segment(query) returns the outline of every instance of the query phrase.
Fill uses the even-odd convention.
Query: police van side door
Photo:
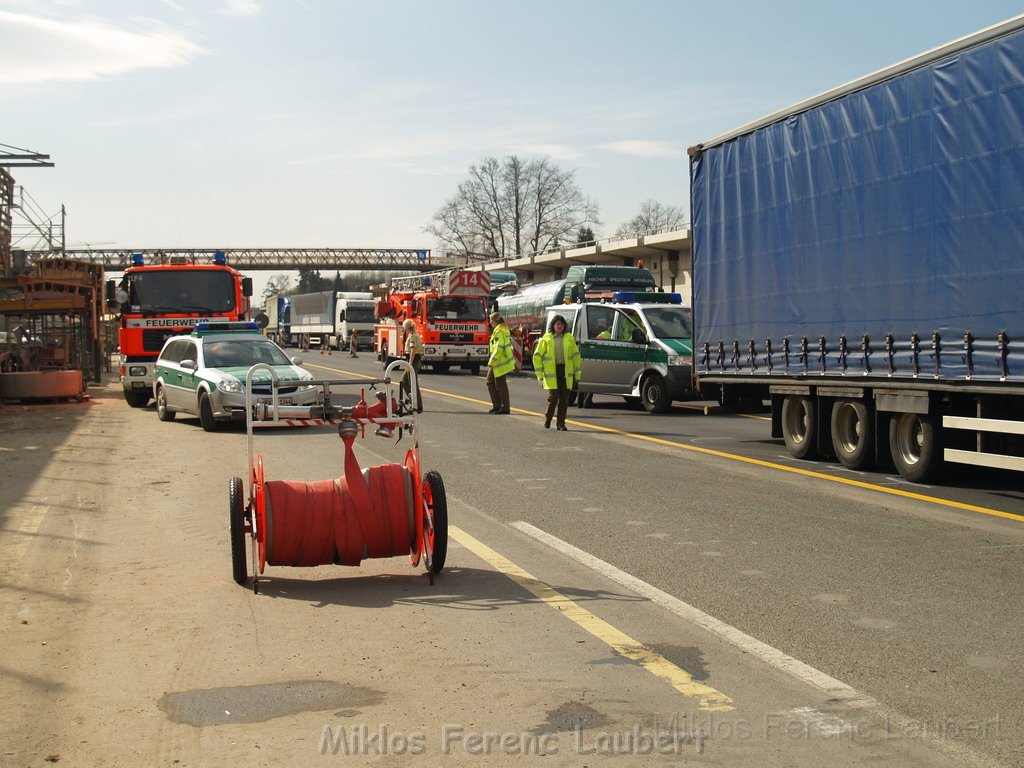
[[[615,341],[612,335],[616,312],[612,307],[602,304],[590,304],[584,306],[577,324],[576,333],[580,349],[582,364],[582,374],[579,390],[585,392],[610,393],[629,392],[629,378],[621,363],[622,357],[622,344]]]

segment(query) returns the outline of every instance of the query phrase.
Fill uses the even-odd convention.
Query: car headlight
[[[669,355],[667,363],[670,366],[680,366],[689,365],[690,361],[687,356],[675,355]]]
[[[217,382],[217,388],[225,392],[237,394],[241,394],[245,392],[243,385],[238,381],[234,379],[226,379]]]

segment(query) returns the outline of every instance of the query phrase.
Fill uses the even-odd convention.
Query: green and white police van
[[[692,312],[683,306],[679,293],[618,291],[606,299],[551,306],[546,309],[546,329],[555,315],[563,315],[580,349],[582,374],[578,387],[580,401],[586,402],[588,394],[622,395],[628,402],[641,401],[647,412],[666,413],[674,400],[689,400],[695,397],[692,386]]]

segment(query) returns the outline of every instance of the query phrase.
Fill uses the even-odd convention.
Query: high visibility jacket
[[[490,353],[488,364],[492,370],[494,376],[498,377],[506,375],[515,369],[515,362],[510,332],[506,324],[502,323],[495,327],[490,339]]]
[[[548,332],[538,341],[533,354],[533,365],[538,379],[543,385],[546,390],[558,389],[557,381],[554,348],[554,336],[553,332]],[[574,338],[571,334],[565,333],[562,337],[564,341],[563,346],[565,370],[564,379],[567,389],[573,389],[580,378],[581,362],[579,350]]]

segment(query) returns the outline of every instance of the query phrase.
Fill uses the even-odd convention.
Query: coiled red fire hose
[[[261,536],[267,563],[272,565],[311,566],[326,564],[358,565],[364,558],[381,558],[410,553],[416,546],[415,520],[418,508],[413,475],[403,464],[384,464],[361,471],[352,448],[354,436],[345,436],[343,440],[345,447],[345,474],[338,480],[330,479],[311,482],[297,481],[264,481],[265,511]],[[373,413],[377,406],[369,408],[366,416],[384,415]]]

